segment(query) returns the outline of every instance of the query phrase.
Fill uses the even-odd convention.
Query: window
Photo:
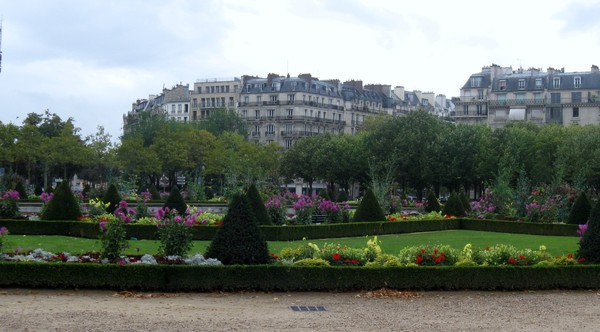
[[[478,99],[484,99],[484,90],[478,90]]]
[[[537,89],[541,89],[542,87],[542,79],[540,78],[536,78],[535,83],[535,88]]]
[[[243,110],[242,113],[242,118],[245,118],[243,119],[247,118],[247,110]]]
[[[278,96],[276,95],[271,95],[270,98],[271,103],[277,103],[278,101]]]
[[[249,102],[249,96],[244,96],[244,103],[246,106]]]
[[[518,82],[518,89],[525,89],[525,80],[523,79],[519,79]]]
[[[200,94],[202,93],[202,88],[201,87],[197,87],[197,93]]]
[[[506,95],[504,94],[501,94],[497,95],[497,100],[499,105],[505,105],[506,103]]]
[[[286,97],[288,97],[288,104],[293,104],[294,102],[295,96],[294,94],[290,94]]]
[[[270,110],[267,110],[267,115],[269,118],[273,118],[274,116],[274,112],[276,112],[272,109],[268,109]]]
[[[211,93],[215,93],[215,88],[216,87],[212,86],[210,88]]]
[[[206,102],[205,98],[201,98],[201,107],[206,107]]]
[[[579,117],[579,107],[573,107],[573,109],[572,116],[575,117]]]
[[[268,126],[267,124],[266,131],[265,135],[274,135],[275,129],[274,125],[273,124],[269,124]]]
[[[477,115],[485,115],[484,111],[483,110],[483,105],[479,104],[475,106],[477,107]]]
[[[500,80],[499,83],[499,90],[506,90],[506,80]]]
[[[293,116],[293,109],[287,109],[287,114],[288,118],[292,118]],[[306,113],[306,110],[305,111]]]
[[[193,106],[194,108],[197,107],[197,98],[193,98],[192,108]]]
[[[574,88],[580,88],[581,86],[581,77],[577,76],[578,77],[574,77]]]
[[[226,87],[225,85],[225,90],[226,88],[225,92],[228,93],[230,92],[230,87],[228,84]]]
[[[525,99],[526,94],[524,93],[517,93],[516,96],[516,101],[521,104],[522,103],[526,100]]]
[[[553,88],[558,89],[556,88],[560,88],[560,77],[556,77],[554,78],[553,79]]]
[[[477,76],[471,78],[471,87],[479,87],[481,86],[482,78],[483,77]]]
[[[581,103],[582,99],[581,98],[581,92],[572,92],[571,95],[572,103]]]
[[[234,99],[233,97],[229,97],[229,102],[228,106],[232,107],[233,105],[234,107]]]
[[[177,105],[173,104],[171,106],[171,113],[174,114],[176,110],[176,106]]]
[[[260,110],[255,110],[255,118],[258,119],[260,118]]]
[[[537,92],[539,93],[534,93],[534,100],[537,104],[538,103],[542,101],[542,93],[541,93]]]
[[[210,89],[207,85],[207,87],[205,87],[205,91],[206,93],[210,93]]]
[[[289,140],[285,140],[285,147],[286,149],[290,149],[293,145],[293,141],[288,139]]]
[[[262,103],[261,102],[261,96],[256,96],[257,105],[258,104]]]
[[[468,105],[463,105],[463,113],[464,115],[468,115]]]
[[[551,93],[551,103],[554,104],[560,104],[561,102],[561,100],[560,93]]]

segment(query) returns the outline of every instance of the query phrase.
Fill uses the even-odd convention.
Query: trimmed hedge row
[[[396,289],[431,290],[459,290],[463,289],[490,290],[555,289],[600,289],[600,265],[563,266],[551,267],[411,267],[379,268],[349,267],[292,267],[271,265],[245,266],[195,266],[173,265],[128,265],[61,263],[29,263],[1,262],[0,267],[0,287],[47,287],[70,288],[97,288],[175,291],[255,290],[264,291],[342,291],[376,289],[384,287]]]
[[[567,236],[577,236],[578,225],[560,224],[545,224],[509,221],[496,221],[472,219],[446,219],[442,220],[409,221],[405,222],[367,222],[336,224],[278,226],[266,225],[260,226],[266,239],[270,241],[287,241],[300,240],[304,238],[312,239],[365,236],[447,230],[458,229],[542,235]],[[37,235],[59,235],[89,238],[98,238],[99,230],[95,223],[74,221],[36,221],[14,220],[0,220],[0,226],[6,226],[12,234]],[[127,237],[141,239],[156,239],[156,225],[127,224]],[[218,226],[194,226],[193,231],[193,239],[198,240],[211,240],[216,232]]]

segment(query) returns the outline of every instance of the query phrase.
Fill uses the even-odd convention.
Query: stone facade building
[[[593,65],[590,71],[582,72],[566,72],[562,69],[548,68],[546,72],[535,68],[514,70],[510,67],[501,67],[496,64],[489,67],[483,67],[482,71],[471,75],[469,79],[461,89],[460,98],[455,100],[456,109],[452,117],[459,123],[479,123],[486,124],[493,128],[501,128],[511,121],[528,121],[538,125],[549,124],[574,125],[600,124],[600,73],[597,66]]]

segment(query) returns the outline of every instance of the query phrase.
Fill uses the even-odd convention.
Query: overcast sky
[[[72,117],[84,136],[95,133],[100,125],[116,139],[122,134],[122,115],[131,110],[132,101],[155,94],[180,82],[192,86],[197,79],[241,76],[246,74],[264,77],[271,72],[296,76],[301,73],[310,73],[321,79],[360,79],[364,82],[404,86],[408,90],[432,91],[450,97],[459,95],[459,90],[471,74],[492,63],[512,67],[563,68],[568,71],[589,71],[592,64],[600,65],[600,0],[535,1],[511,0],[499,1],[299,0],[182,0],[178,1],[158,0],[0,0],[0,14],[3,18],[1,48],[3,55],[0,77],[0,122],[20,124],[29,112],[43,113],[46,108],[65,119]]]

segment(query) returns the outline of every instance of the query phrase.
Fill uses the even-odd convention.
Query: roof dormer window
[[[499,83],[499,90],[502,90],[500,91],[506,90],[506,80],[500,80]]]
[[[518,82],[518,89],[522,90],[525,89],[525,80],[523,79],[519,79]]]
[[[553,88],[557,89],[560,88],[560,77],[557,77],[553,78]]]
[[[575,78],[574,76],[574,88],[580,88],[581,86],[581,78],[580,76],[576,76]]]

